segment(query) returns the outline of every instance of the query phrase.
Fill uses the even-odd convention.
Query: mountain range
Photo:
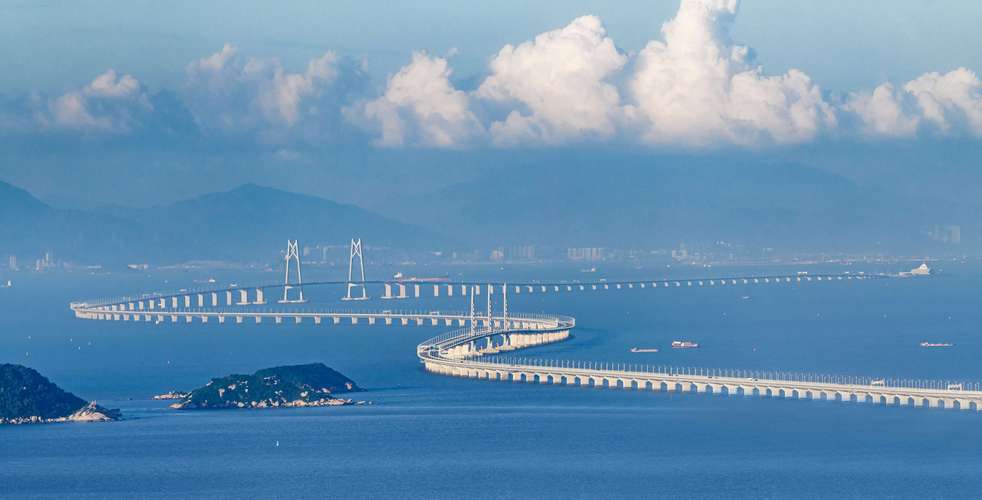
[[[410,248],[444,243],[441,237],[431,231],[393,220],[354,206],[336,203],[322,198],[292,193],[253,184],[245,184],[229,191],[209,194],[171,204],[149,208],[110,207],[92,211],[66,210],[51,207],[23,190],[0,182],[0,256],[5,254],[35,257],[49,250],[61,258],[85,262],[151,261],[159,264],[194,260],[264,261],[278,254],[289,239],[300,239],[302,243],[324,243],[345,244],[350,237],[363,238],[375,245],[397,245]]]
[[[716,165],[713,161],[657,162],[613,157],[609,164],[597,164],[596,158],[482,170],[468,180],[451,182],[424,194],[414,191],[377,200],[370,210],[321,198],[252,184],[150,208],[108,207],[92,210],[65,210],[48,205],[22,189],[0,182],[0,253],[34,258],[48,251],[71,261],[103,263],[127,261],[166,263],[196,260],[268,261],[284,247],[287,239],[343,245],[352,237],[364,239],[370,245],[412,249],[487,248],[500,245],[533,244],[537,245],[665,248],[684,243],[696,246],[726,242],[753,248],[773,247],[788,252],[875,252],[890,253],[965,250],[979,247],[979,204],[890,191],[873,184],[862,184],[828,171],[795,164]],[[962,239],[959,247],[944,246],[929,234],[934,227],[959,227]]]
[[[630,162],[616,157],[608,164],[572,161],[533,168],[504,168],[484,177],[446,187],[425,196],[413,195],[393,202],[400,209],[393,215],[404,221],[417,221],[436,228],[453,228],[456,237],[471,242],[514,244],[551,242],[560,246],[670,248],[684,242],[704,246],[724,242],[759,248],[772,247],[791,252],[855,251],[874,252],[934,251],[943,248],[927,234],[933,227],[959,225],[967,246],[978,245],[978,204],[961,204],[934,197],[896,193],[875,184],[862,184],[822,169],[787,163],[717,164],[710,162]]]

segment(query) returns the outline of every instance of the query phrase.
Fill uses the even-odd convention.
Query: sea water
[[[0,361],[30,365],[67,390],[125,413],[121,423],[0,426],[0,498],[100,498],[549,497],[702,497],[707,498],[978,497],[982,487],[982,413],[853,403],[571,387],[462,379],[425,373],[415,357],[415,345],[447,327],[294,324],[290,317],[282,324],[166,324],[77,320],[67,307],[73,299],[208,285],[202,281],[214,274],[218,283],[275,282],[279,273],[199,271],[15,274],[13,288],[0,290]],[[548,312],[576,316],[578,326],[569,341],[513,353],[525,357],[717,368],[760,369],[884,377],[982,381],[978,264],[943,263],[943,273],[932,278],[823,282],[509,295],[512,312]],[[179,412],[149,398],[155,393],[201,386],[214,377],[279,365],[321,361],[354,379],[366,392],[352,395],[372,405],[324,408]],[[713,276],[795,272],[894,271],[913,266],[856,266],[804,268],[686,268],[602,266],[593,274],[570,266],[485,266],[444,268],[453,278],[519,281],[526,278],[583,280],[637,276]],[[306,289],[310,308],[334,306],[386,309],[465,310],[469,304],[461,297],[406,301],[335,302],[344,291],[334,286]],[[309,270],[310,279],[337,279],[338,269]],[[700,349],[672,350],[668,345],[678,339],[697,341]],[[952,349],[923,349],[920,341],[952,342]],[[659,353],[629,353],[630,347],[658,347]],[[372,270],[382,277],[395,270]]]

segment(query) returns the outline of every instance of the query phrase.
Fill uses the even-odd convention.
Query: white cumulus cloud
[[[982,137],[982,83],[975,73],[965,68],[959,68],[944,74],[933,72],[924,74],[904,84],[901,90],[886,82],[870,92],[858,92],[850,95],[842,109],[856,114],[860,120],[864,132],[869,136],[908,137],[926,129],[942,135],[955,134]]]
[[[852,93],[844,105],[842,110],[854,113],[859,117],[863,133],[870,135],[901,137],[913,135],[917,130],[920,119],[907,109],[908,105],[905,102],[905,92],[899,91],[889,82],[876,87],[871,93]]]
[[[490,73],[475,93],[479,97],[519,108],[510,110],[505,119],[491,124],[492,139],[499,144],[534,143],[554,144],[586,137],[608,137],[614,134],[620,114],[620,97],[618,89],[607,80],[627,63],[627,57],[619,52],[609,37],[600,19],[594,16],[583,16],[574,20],[566,27],[540,34],[531,41],[503,47],[490,63]]]
[[[382,146],[415,145],[444,148],[461,146],[467,144],[483,133],[483,128],[470,108],[470,100],[467,94],[454,88],[450,80],[452,72],[445,58],[431,56],[423,52],[414,52],[410,63],[389,78],[384,94],[377,99],[350,107],[345,111],[350,120],[376,133],[375,144]]]
[[[732,43],[729,32],[738,9],[737,0],[682,0],[677,16],[662,26],[664,41],[651,41],[637,56],[635,73],[629,84],[636,108],[632,110],[641,123],[643,139],[647,142],[704,146],[722,142],[744,145],[803,142],[812,139],[826,127],[833,127],[836,122],[832,108],[824,100],[818,86],[802,71],[791,70],[782,75],[767,76],[756,62],[750,48]]]
[[[242,57],[232,45],[226,44],[221,51],[191,63],[186,68],[185,94],[191,111],[199,125],[206,131],[237,132],[254,131],[260,129],[290,129],[307,117],[315,117],[322,111],[317,104],[322,94],[328,91],[338,78],[337,57],[332,51],[310,61],[304,72],[292,73],[286,71],[278,61]]]
[[[111,69],[99,75],[91,82],[82,88],[69,91],[47,102],[46,108],[36,112],[36,118],[42,128],[53,129],[71,129],[83,131],[95,131],[119,133],[130,131],[138,125],[139,116],[152,110],[152,106],[143,87],[137,79],[127,74],[119,74]]]

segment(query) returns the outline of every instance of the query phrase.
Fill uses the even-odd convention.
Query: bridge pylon
[[[347,301],[352,300],[368,300],[367,290],[365,284],[365,276],[362,244],[362,240],[360,239],[351,239],[349,257],[349,264],[346,296],[341,299]],[[358,260],[358,268],[360,277],[359,281],[354,281],[354,263],[356,256]],[[356,294],[351,293],[356,290],[360,290],[360,295]]]
[[[477,288],[477,285],[471,285],[469,292],[470,298],[470,310],[469,314],[470,332],[472,334],[474,334],[476,329],[476,322],[475,299],[475,292]]]
[[[494,285],[488,283],[487,288],[487,311],[488,329],[494,329],[493,312],[493,302],[492,298]]]
[[[502,316],[505,323],[505,328],[508,328],[508,285],[505,283],[501,285],[502,291]]]
[[[303,293],[301,267],[298,245],[298,240],[288,240],[287,249],[284,260],[284,274],[283,296],[279,303],[302,303],[306,302]],[[291,271],[291,263],[295,264],[296,281],[291,283],[290,279]],[[291,299],[288,292],[293,288],[297,288],[299,293],[297,298]]]

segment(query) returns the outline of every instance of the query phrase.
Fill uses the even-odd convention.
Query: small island
[[[102,408],[94,402],[88,402],[60,388],[35,370],[25,366],[13,364],[0,364],[0,424],[17,424],[71,422],[99,422],[119,420],[121,416],[119,410]]]
[[[275,408],[333,406],[359,404],[350,399],[338,398],[335,394],[362,390],[351,379],[321,363],[277,367],[260,370],[250,375],[235,374],[213,379],[205,386],[191,391],[186,397],[169,406],[174,409],[187,410],[239,408]]]

